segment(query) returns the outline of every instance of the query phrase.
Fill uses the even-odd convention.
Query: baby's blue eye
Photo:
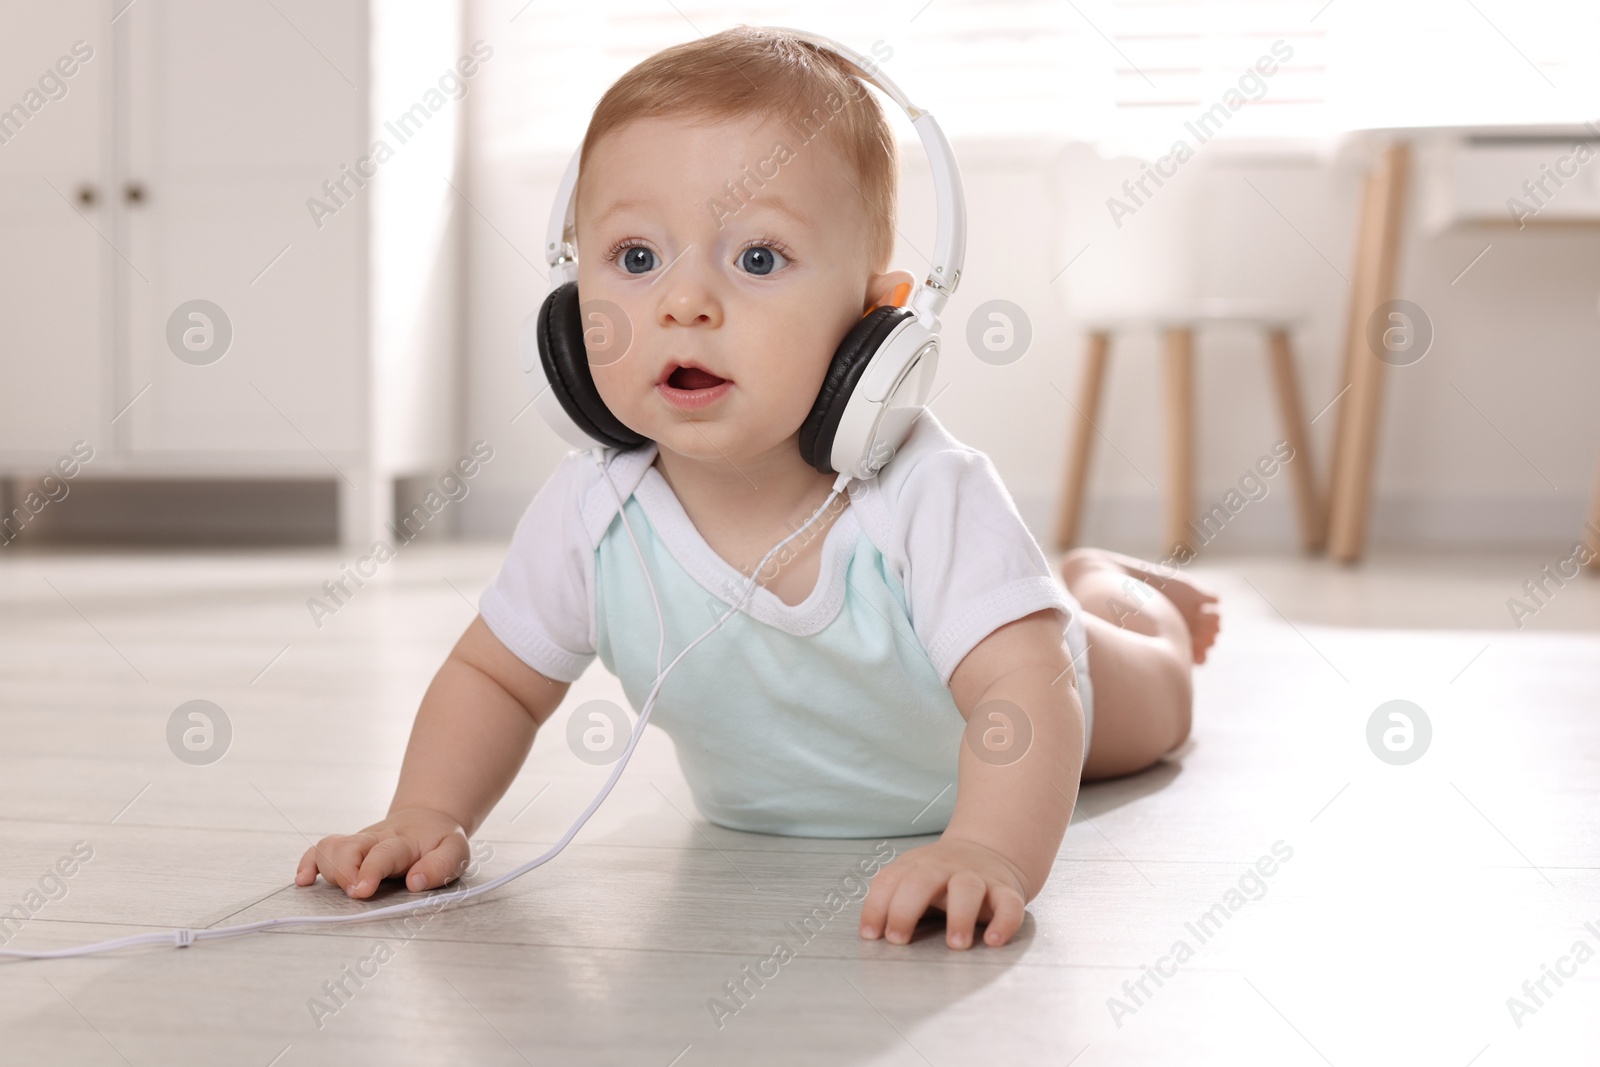
[[[746,249],[740,254],[739,262],[749,273],[759,276],[768,275],[788,262],[785,257],[775,249],[764,245],[757,245]]]
[[[654,253],[648,249],[641,246],[633,246],[626,249],[623,254],[623,261],[624,267],[629,273],[640,274],[648,272],[654,265]]]

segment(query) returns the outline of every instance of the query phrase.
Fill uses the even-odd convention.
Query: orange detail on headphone
[[[903,307],[908,299],[912,287],[910,283],[901,283],[895,287],[887,304],[881,303],[875,305],[863,314],[863,319],[878,307],[885,306]]]

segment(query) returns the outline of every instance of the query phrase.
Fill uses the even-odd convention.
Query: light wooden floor
[[[277,1065],[399,1063],[547,1064],[1079,1064],[1489,1065],[1600,1062],[1600,959],[1587,960],[1517,1025],[1506,1003],[1581,942],[1600,950],[1600,579],[1568,584],[1519,632],[1504,605],[1555,551],[1468,558],[1378,557],[1358,571],[1286,559],[1220,559],[1195,569],[1224,595],[1225,626],[1212,663],[1199,672],[1195,738],[1176,759],[1140,777],[1086,788],[1052,878],[1012,945],[951,953],[931,921],[909,947],[857,940],[854,905],[802,945],[790,932],[877,842],[783,839],[720,830],[697,816],[666,737],[651,729],[612,797],[559,858],[488,898],[436,916],[410,939],[378,923],[47,962],[0,961],[0,1057],[5,1063]],[[319,631],[304,605],[345,558],[329,550],[266,554],[15,554],[0,563],[0,911],[21,903],[78,840],[94,853],[9,944],[55,948],[145,930],[362,909],[325,885],[295,889],[292,866],[311,838],[356,829],[383,814],[418,698],[499,560],[496,547],[408,548]],[[479,881],[536,855],[568,826],[606,776],[572,757],[562,734],[567,710],[589,697],[623,698],[598,665],[577,686],[479,839],[494,850]],[[164,740],[170,712],[197,697],[222,706],[235,731],[226,757],[207,767],[179,762]],[[1419,762],[1391,767],[1368,750],[1365,725],[1378,704],[1398,697],[1426,709],[1434,740]],[[719,1029],[706,1005],[782,937],[799,952]],[[1202,944],[1190,929],[1278,841],[1294,854]],[[307,1002],[382,941],[394,955],[318,1028]],[[1182,940],[1197,952],[1135,1002],[1123,989]]]

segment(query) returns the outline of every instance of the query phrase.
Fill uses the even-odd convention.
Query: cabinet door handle
[[[94,186],[87,184],[80,184],[76,191],[76,198],[79,203],[86,207],[91,207],[96,203],[97,195]]]
[[[125,202],[132,204],[137,204],[142,203],[145,199],[146,194],[145,189],[141,183],[137,182],[129,182],[125,188]]]

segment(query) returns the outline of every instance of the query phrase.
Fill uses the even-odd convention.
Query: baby
[[[571,451],[522,517],[506,560],[421,702],[388,817],[355,834],[325,837],[301,858],[295,881],[310,886],[319,874],[357,899],[370,897],[384,878],[401,877],[413,893],[451,882],[471,858],[468,840],[514,780],[538,731],[597,655],[640,710],[658,669],[736,602],[751,567],[826,501],[835,477],[807,464],[797,440],[840,339],[875,305],[902,302],[917,279],[891,269],[898,174],[897,145],[873,96],[837,57],[781,32],[742,27],[660,52],[624,75],[599,102],[583,143],[576,211],[580,293],[624,312],[632,338],[623,356],[591,360],[595,387],[613,415],[649,443],[603,454],[616,496],[590,453]],[[1170,570],[1098,550],[1072,550],[1052,570],[985,455],[956,441],[927,410],[877,478],[854,481],[719,629],[686,655],[662,686],[650,719],[672,737],[698,809],[713,823],[750,832],[851,838],[940,834],[879,869],[861,908],[860,937],[906,943],[929,908],[943,912],[949,947],[1008,942],[1050,873],[1083,780],[1125,775],[1153,764],[1189,736],[1192,664],[1202,662],[1219,629],[1216,600]],[[665,622],[665,642],[617,497],[643,552]]]

